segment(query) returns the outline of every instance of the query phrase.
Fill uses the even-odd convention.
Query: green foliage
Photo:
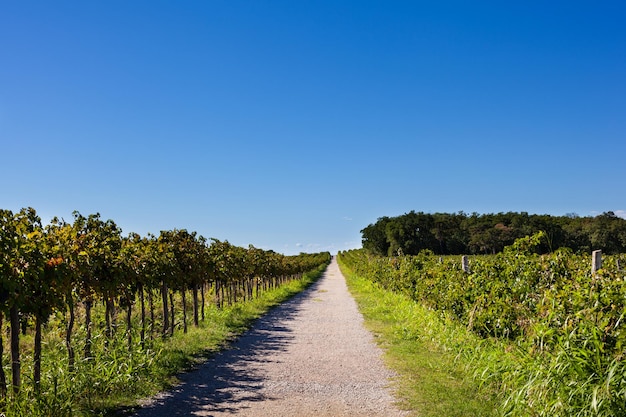
[[[623,363],[626,341],[623,323],[626,312],[626,277],[623,269],[624,255],[606,256],[602,269],[592,275],[589,256],[576,255],[568,250],[560,250],[548,255],[538,255],[534,251],[546,236],[542,233],[520,239],[496,256],[471,256],[469,273],[462,271],[460,257],[439,257],[425,254],[390,258],[374,257],[361,250],[342,253],[340,258],[356,273],[388,289],[403,293],[440,315],[443,320],[451,319],[487,340],[502,340],[515,357],[515,361],[505,361],[506,366],[496,363],[489,364],[475,375],[485,383],[498,387],[502,393],[502,413],[511,416],[542,415],[549,416],[611,416],[626,415],[626,375]]]
[[[542,231],[545,237],[535,248],[536,253],[547,253],[562,247],[570,247],[573,251],[586,253],[598,248],[609,254],[616,254],[626,252],[626,220],[618,217],[611,211],[595,217],[532,215],[527,213],[469,214],[461,212],[455,214],[441,213],[432,214],[412,211],[396,217],[383,217],[361,230],[363,248],[372,254],[381,256],[414,255],[427,248],[437,254],[493,254],[501,252],[505,247],[513,244],[515,240]]]
[[[131,234],[125,238],[113,220],[102,221],[99,214],[84,216],[75,211],[72,225],[56,218],[44,228],[34,209],[28,208],[16,213],[0,209],[0,330],[5,316],[10,318],[10,362],[5,357],[5,344],[0,331],[0,412],[9,415],[73,415],[114,404],[117,398],[143,394],[142,386],[151,387],[156,374],[168,375],[179,370],[189,358],[188,350],[169,349],[167,344],[179,328],[188,333],[188,310],[192,310],[194,330],[199,328],[212,311],[230,311],[223,324],[229,333],[240,330],[255,315],[240,303],[251,303],[329,262],[330,253],[285,256],[251,247],[243,248],[215,240],[210,244],[202,236],[182,230],[162,231],[159,237]],[[11,379],[6,376],[5,363],[11,364]],[[77,359],[76,350],[83,351],[82,359]],[[9,384],[13,387],[12,395],[8,395],[7,388]],[[192,296],[191,307],[187,301],[189,291]],[[271,305],[271,298],[263,302],[263,306]],[[125,327],[118,322],[124,314]],[[160,337],[154,337],[160,326]],[[238,308],[246,313],[235,313]],[[77,324],[77,315],[83,319]]]
[[[365,319],[365,324],[376,334],[376,341],[385,349],[385,361],[398,375],[393,385],[402,408],[413,411],[415,415],[422,417],[457,416],[465,416],[470,417],[495,415],[496,406],[492,400],[489,390],[480,388],[479,383],[472,380],[470,371],[459,361],[455,361],[455,356],[459,353],[448,347],[475,342],[478,338],[467,331],[464,327],[449,321],[442,321],[437,313],[416,303],[409,297],[404,294],[386,290],[379,285],[356,275],[343,263],[344,254],[340,258],[340,265],[351,291],[354,296]]]

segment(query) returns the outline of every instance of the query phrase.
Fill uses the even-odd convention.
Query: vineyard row
[[[6,377],[3,362],[3,332],[0,331],[0,398],[7,402],[8,386],[12,387],[14,397],[19,395],[22,384],[20,336],[30,327],[34,331],[32,357],[32,376],[26,379],[33,384],[28,389],[36,395],[41,389],[42,329],[53,315],[61,313],[69,374],[75,371],[77,359],[75,329],[80,318],[82,361],[96,361],[93,349],[93,310],[96,304],[104,306],[104,336],[112,340],[116,331],[119,312],[124,312],[125,332],[129,351],[134,344],[133,336],[137,335],[143,348],[155,334],[163,339],[172,336],[178,324],[187,333],[188,320],[196,327],[204,317],[205,304],[209,301],[219,308],[244,300],[249,300],[268,290],[330,261],[330,253],[306,254],[287,256],[253,247],[244,248],[214,239],[208,240],[194,232],[183,230],[162,231],[158,236],[151,235],[143,237],[134,233],[123,236],[120,228],[111,220],[103,221],[98,214],[84,216],[75,211],[72,224],[56,218],[44,226],[33,208],[25,208],[16,213],[0,209],[0,329],[6,316],[9,323],[11,378]],[[175,309],[182,311],[182,319],[175,323]],[[159,316],[160,329],[156,328],[155,310]]]
[[[560,249],[550,254],[538,255],[535,250],[545,237],[542,232],[518,240],[498,255],[469,256],[465,269],[460,257],[436,256],[427,250],[416,256],[383,257],[370,255],[364,250],[342,252],[339,257],[353,272],[390,290],[403,293],[422,305],[440,313],[442,319],[455,321],[486,340],[497,340],[508,345],[507,353],[515,356],[515,365],[508,369],[500,364],[493,364],[492,369],[477,372],[478,377],[499,387],[503,395],[503,410],[505,415],[615,416],[626,415],[626,332],[623,324],[626,313],[626,272],[621,269],[626,260],[626,255],[605,256],[601,267],[592,273],[589,255],[578,255],[567,249]]]

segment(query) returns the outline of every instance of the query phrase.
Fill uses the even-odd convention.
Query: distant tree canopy
[[[437,254],[491,254],[499,252],[519,238],[541,231],[545,232],[546,240],[536,249],[541,253],[547,253],[562,247],[569,247],[575,252],[588,252],[599,249],[608,254],[626,253],[626,220],[619,217],[610,211],[594,217],[580,217],[574,214],[568,214],[564,216],[538,215],[512,212],[492,214],[440,213],[411,212],[395,217],[383,217],[361,230],[363,248],[374,254],[386,256],[401,254],[416,254],[423,250],[430,250]]]

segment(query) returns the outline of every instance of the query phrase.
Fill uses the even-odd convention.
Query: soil
[[[254,327],[240,337],[229,349],[219,353],[195,371],[182,375],[180,385],[171,391],[163,393],[145,403],[135,417],[194,416],[222,416],[275,417],[374,416],[381,417],[404,416],[409,415],[395,407],[390,387],[394,374],[385,367],[381,359],[382,352],[375,343],[373,337],[363,326],[363,320],[334,258],[321,279],[305,291],[279,306],[257,321]]]

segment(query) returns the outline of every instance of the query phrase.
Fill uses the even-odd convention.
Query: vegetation
[[[599,271],[592,273],[589,256],[576,255],[566,248],[547,255],[536,255],[537,248],[545,237],[543,232],[518,240],[498,255],[470,257],[470,272],[462,271],[460,257],[442,257],[426,251],[418,255],[386,258],[369,255],[365,249],[340,253],[340,259],[357,275],[368,279],[384,288],[404,294],[437,314],[443,322],[452,321],[471,331],[485,342],[482,349],[473,350],[462,340],[446,342],[446,347],[458,353],[458,358],[473,368],[477,379],[500,393],[500,414],[511,416],[626,416],[626,369],[624,363],[626,333],[622,330],[626,310],[626,277],[622,268],[626,260],[624,255],[606,256]]]
[[[480,349],[481,340],[470,332],[463,326],[450,321],[443,322],[438,313],[422,306],[404,294],[387,290],[371,281],[356,275],[341,261],[346,258],[344,254],[340,259],[340,265],[351,292],[355,298],[364,317],[366,326],[377,335],[376,340],[384,347],[386,364],[399,375],[393,383],[401,408],[412,411],[414,415],[422,417],[445,417],[463,416],[468,417],[497,415],[492,392],[472,378],[472,371],[454,358],[457,352],[447,347],[463,345],[470,349]]]
[[[45,228],[32,208],[15,213],[0,209],[0,329],[7,318],[9,331],[5,347],[4,332],[0,332],[0,411],[10,415],[70,415],[93,412],[98,408],[109,406],[116,397],[146,395],[145,387],[155,387],[145,381],[154,381],[162,387],[165,380],[189,360],[189,355],[208,347],[184,348],[172,337],[179,332],[186,345],[196,335],[214,332],[219,343],[248,320],[273,303],[278,288],[329,262],[330,253],[286,256],[252,247],[242,248],[216,240],[208,241],[194,232],[183,230],[162,231],[159,236],[142,237],[134,233],[124,238],[113,220],[102,221],[98,214],[84,216],[75,211],[73,224],[55,218]],[[216,328],[224,326],[221,334]]]
[[[454,214],[438,213],[432,214],[411,212],[395,217],[382,217],[362,230],[363,247],[371,253],[379,256],[416,255],[423,250],[430,250],[436,254],[494,254],[502,251],[505,247],[513,244],[515,240],[542,231],[545,238],[533,249],[539,253],[548,253],[562,247],[568,247],[576,253],[589,253],[592,249],[599,249],[608,254],[626,253],[626,220],[616,216],[613,212],[607,212],[595,217],[580,217],[574,214],[564,216],[532,215],[525,213],[504,213],[480,215],[476,213],[469,215],[462,212]]]

